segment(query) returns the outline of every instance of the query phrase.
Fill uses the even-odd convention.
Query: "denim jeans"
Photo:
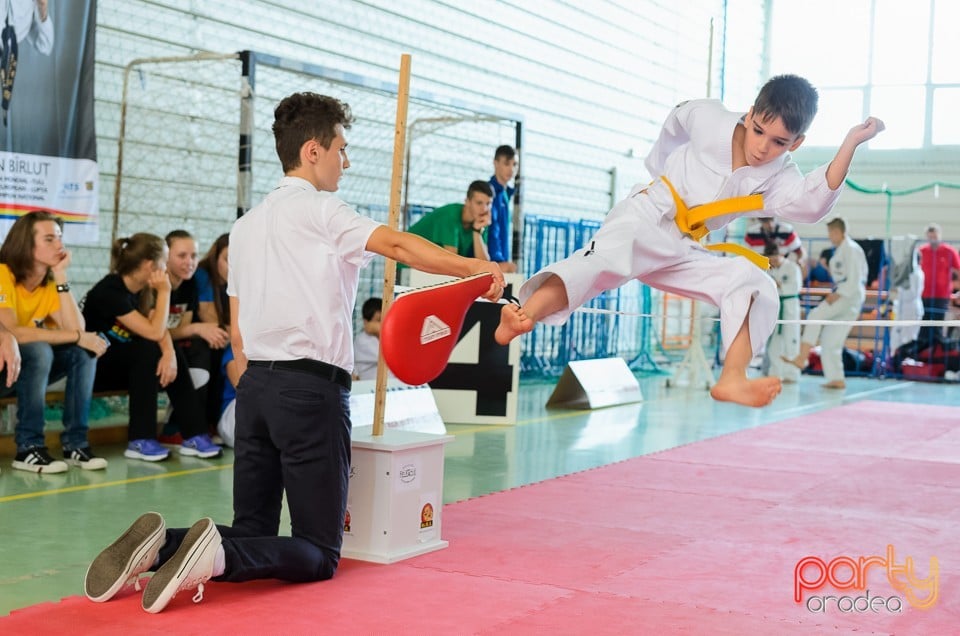
[[[52,345],[42,342],[19,344],[22,359],[21,372],[13,388],[17,398],[17,424],[15,430],[15,440],[18,454],[33,447],[45,445],[44,428],[45,395],[48,385],[63,377],[67,377],[63,418],[64,430],[61,435],[61,442],[65,452],[87,446],[88,420],[97,360],[86,350],[76,345]]]

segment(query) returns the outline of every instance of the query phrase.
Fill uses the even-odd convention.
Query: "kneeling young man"
[[[505,282],[496,263],[458,256],[412,234],[396,231],[360,215],[335,194],[343,172],[348,166],[346,132],[353,118],[347,105],[331,97],[302,92],[283,99],[276,109],[273,130],[285,176],[266,198],[237,221],[231,233],[228,290],[231,307],[231,343],[241,374],[237,388],[233,526],[218,526],[207,516],[188,529],[167,529],[160,513],[146,513],[92,562],[86,577],[85,592],[94,601],[107,601],[130,579],[149,569],[157,569],[143,593],[142,606],[148,612],[160,612],[178,591],[202,586],[208,580],[236,582],[267,578],[304,582],[331,578],[338,566],[343,533],[351,453],[349,399],[353,366],[352,319],[361,267],[378,253],[426,272],[463,277],[488,271],[494,278],[485,298],[498,300]],[[289,504],[293,536],[278,536],[283,495]]]

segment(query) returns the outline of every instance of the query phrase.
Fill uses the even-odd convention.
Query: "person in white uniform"
[[[687,221],[709,210],[712,216],[698,226],[703,231],[721,228],[740,215],[784,218],[807,223],[819,221],[833,208],[857,147],[883,130],[883,122],[872,117],[850,129],[832,161],[804,177],[788,152],[798,149],[817,110],[817,91],[803,78],[786,74],[767,81],[748,113],[730,112],[714,99],[683,102],[671,112],[645,164],[655,180],[648,185],[638,185],[612,209],[594,238],[568,258],[542,269],[520,288],[520,306],[505,305],[495,337],[501,345],[532,329],[537,322],[553,325],[562,324],[576,308],[605,290],[615,288],[634,278],[659,289],[705,301],[720,307],[722,342],[727,355],[720,376],[710,393],[715,399],[758,407],[770,403],[782,389],[779,378],[747,378],[747,369],[752,358],[761,351],[775,325],[779,298],[773,280],[746,258],[723,258],[699,245],[700,231]]]
[[[916,245],[915,237],[907,237],[906,240],[892,241],[892,250],[894,258],[892,281],[895,293],[892,305],[895,319],[903,321],[923,319],[924,313],[922,294],[925,282],[923,269],[920,265],[920,255]],[[920,325],[894,326],[890,331],[890,350],[894,352],[901,346],[917,340],[920,332]]]
[[[852,321],[859,318],[866,295],[866,285],[868,266],[863,249],[846,235],[846,225],[843,219],[835,218],[827,223],[829,239],[836,248],[830,262],[830,272],[836,288],[806,316],[810,320]],[[844,343],[852,328],[850,324],[827,325],[807,324],[803,330],[800,352],[795,358],[785,360],[800,369],[806,366],[810,350],[819,342],[821,346],[821,360],[825,381],[824,388],[841,389],[846,388],[842,356]]]
[[[779,296],[780,305],[779,320],[798,320],[800,316],[800,308],[799,295],[802,283],[802,272],[798,264],[790,258],[783,255],[776,244],[767,245],[765,255],[769,258],[771,267],[768,272],[775,282]],[[792,359],[800,353],[800,324],[778,324],[771,335],[767,345],[767,357],[769,361],[769,376],[780,378],[783,382],[794,383],[799,380],[800,370],[795,366],[784,361],[784,357]]]

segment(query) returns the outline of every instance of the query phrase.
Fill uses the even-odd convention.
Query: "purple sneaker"
[[[128,447],[124,452],[124,456],[128,458],[154,462],[165,460],[169,455],[169,450],[153,439],[140,439],[129,442]]]
[[[221,447],[213,443],[209,435],[203,434],[186,439],[180,447],[180,454],[187,456],[195,456],[201,458],[212,458],[219,457],[222,453]]]

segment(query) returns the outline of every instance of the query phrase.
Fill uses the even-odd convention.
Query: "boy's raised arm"
[[[853,127],[848,133],[826,171],[826,181],[831,190],[835,190],[840,187],[846,177],[856,149],[862,143],[871,139],[886,128],[880,119],[869,116],[865,122]]]

